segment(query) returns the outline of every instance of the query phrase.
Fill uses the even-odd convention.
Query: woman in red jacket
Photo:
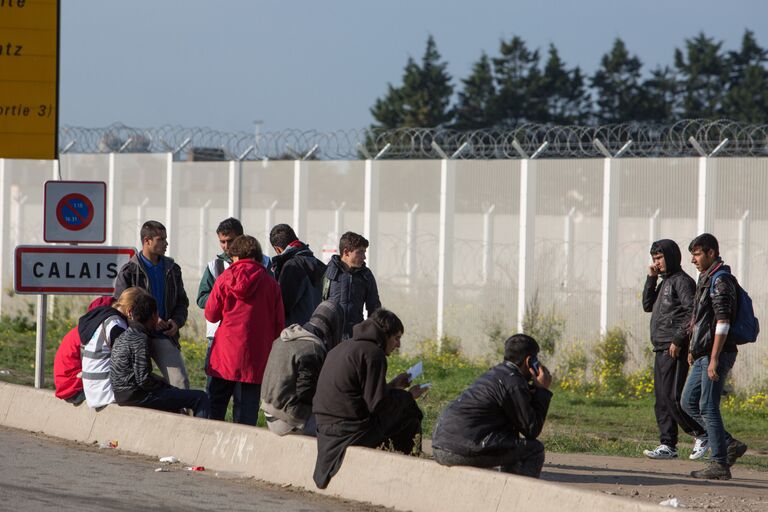
[[[216,280],[205,307],[205,317],[210,322],[221,322],[216,331],[206,372],[211,378],[209,389],[211,419],[224,420],[229,402],[238,382],[241,395],[235,402],[234,419],[236,423],[256,425],[258,416],[260,389],[265,368],[273,341],[278,338],[284,326],[284,309],[279,286],[262,265],[262,251],[257,239],[244,234],[234,240],[228,251],[233,263]]]

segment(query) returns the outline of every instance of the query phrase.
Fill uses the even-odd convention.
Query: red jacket
[[[79,392],[83,390],[83,384],[81,379],[78,375],[82,369],[81,362],[81,354],[80,350],[81,344],[77,326],[65,334],[55,355],[53,368],[55,388],[56,388],[55,396],[61,399],[66,399],[74,396]]]
[[[206,372],[210,376],[232,381],[261,384],[265,368],[273,341],[278,338],[284,326],[284,309],[279,286],[260,263],[248,258],[234,263],[217,278],[205,306],[205,317],[210,322],[221,322],[215,333],[210,359]]]

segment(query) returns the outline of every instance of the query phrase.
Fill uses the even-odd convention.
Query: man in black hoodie
[[[695,282],[681,267],[681,253],[679,247],[673,240],[663,239],[653,242],[650,249],[652,259],[643,291],[642,300],[644,312],[652,312],[650,323],[650,335],[654,353],[654,379],[655,415],[660,434],[660,445],[652,450],[644,450],[644,454],[651,459],[668,459],[677,458],[678,426],[696,439],[690,458],[697,459],[705,455],[709,448],[709,444],[705,429],[683,411],[680,402],[682,392],[688,372],[687,358],[689,333],[688,328],[693,309],[693,299],[695,292]],[[659,276],[663,281],[658,284]]]
[[[308,245],[300,241],[292,228],[286,224],[278,224],[270,230],[270,243],[277,254],[272,259],[272,271],[280,286],[284,305],[285,317],[285,326],[296,324],[302,325],[308,322],[315,309],[321,302],[322,288],[322,282],[326,269],[326,265],[316,258]]]
[[[417,385],[405,390],[411,381],[408,373],[403,373],[386,383],[387,356],[400,346],[400,339],[404,330],[402,322],[393,312],[379,308],[366,320],[354,327],[352,339],[339,344],[328,353],[319,377],[313,403],[317,426],[318,453],[314,476],[315,484],[323,490],[340,468],[347,446],[355,445],[370,447],[390,446],[396,451],[407,454],[420,452],[420,441],[422,413],[415,401],[425,390]]]

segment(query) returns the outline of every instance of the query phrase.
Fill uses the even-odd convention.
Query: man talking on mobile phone
[[[432,438],[434,459],[440,464],[450,466],[471,466],[484,468],[499,467],[501,471],[536,478],[540,476],[545,456],[544,444],[537,440],[545,421],[552,395],[549,389],[553,378],[547,368],[538,362],[539,345],[532,337],[522,334],[516,334],[505,341],[504,360],[481,376],[455,400],[444,409],[436,424]]]
[[[692,313],[696,286],[695,282],[681,267],[682,258],[680,248],[673,240],[663,239],[651,243],[650,254],[652,259],[642,294],[642,304],[645,312],[651,312],[650,335],[654,353],[654,387],[655,405],[654,410],[659,431],[660,444],[653,450],[644,450],[644,455],[651,459],[677,459],[678,427],[696,439],[689,458],[695,460],[704,456],[710,448],[706,429],[682,410],[680,402],[684,385],[688,374],[688,364],[689,326]]]

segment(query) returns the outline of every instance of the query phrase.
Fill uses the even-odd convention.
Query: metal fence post
[[[531,156],[527,154],[517,140],[513,140],[513,146],[521,157],[520,178],[520,188],[519,239],[518,297],[517,310],[517,328],[519,332],[523,332],[523,324],[528,304],[528,300],[533,294],[535,243],[535,225],[537,204],[537,178],[535,158],[540,155],[549,143],[545,141]]]
[[[698,193],[697,216],[697,234],[712,232],[714,228],[714,212],[717,196],[717,172],[716,165],[710,165],[710,159],[716,155],[729,141],[727,138],[722,140],[711,153],[707,154],[703,148],[694,137],[690,137],[689,141],[700,155],[698,165]]]
[[[571,207],[571,208],[564,218],[564,248],[565,252],[564,257],[565,263],[563,287],[566,290],[573,286],[574,249],[574,223],[575,207]]]
[[[738,258],[738,279],[741,285],[745,288],[749,287],[748,281],[749,277],[749,257],[750,219],[749,220],[750,211],[746,209],[739,221]]]
[[[116,174],[115,161],[116,153],[110,152],[108,160],[107,206],[106,245],[115,245],[117,240],[120,220],[120,205],[117,200],[121,184],[120,176]]]
[[[273,249],[270,240],[270,233],[273,226],[274,228],[274,212],[278,203],[275,199],[265,211],[265,239],[263,244],[263,248],[264,254],[270,257],[273,256]]]
[[[378,239],[378,229],[380,186],[380,172],[379,165],[376,161],[385,155],[392,146],[388,144],[378,153],[372,159],[365,148],[361,146],[363,154],[367,157],[365,161],[364,194],[364,217],[363,236],[369,241],[370,245],[367,254],[367,265],[371,268],[375,268],[377,263],[377,254],[379,250]]]
[[[168,152],[166,156],[166,231],[168,238],[168,256],[175,257],[179,244],[179,238],[181,235],[178,225],[179,213],[179,176],[173,165],[173,153]]]
[[[656,209],[649,219],[649,245],[658,240],[659,222],[660,209]]]
[[[491,204],[488,208],[484,209],[483,216],[483,239],[482,246],[483,250],[482,257],[481,276],[482,284],[486,285],[493,280],[493,255],[494,233],[494,218],[493,213],[495,209],[495,204]]]
[[[620,174],[612,170],[612,161],[620,156],[628,149],[632,142],[628,141],[615,155],[611,154],[601,141],[594,139],[593,143],[604,156],[603,179],[603,210],[601,256],[601,282],[600,305],[600,333],[603,337],[614,323],[616,295],[617,241],[617,229],[619,209]]]
[[[4,308],[4,303],[7,299],[5,293],[8,282],[12,282],[12,273],[13,265],[7,264],[13,260],[11,256],[9,216],[10,218],[10,173],[6,168],[6,159],[0,157],[0,313],[5,313]],[[6,280],[7,269],[11,269],[11,281]]]
[[[212,202],[209,198],[200,209],[199,214],[200,225],[199,228],[199,249],[198,258],[200,273],[202,274],[207,264],[206,244],[208,221],[209,223],[209,208]]]
[[[439,229],[438,268],[437,311],[437,326],[436,330],[438,351],[442,350],[442,340],[445,335],[444,316],[445,306],[449,297],[453,274],[453,246],[455,202],[455,163],[449,160],[443,152],[441,164],[440,206]],[[433,147],[438,145],[433,142]]]
[[[254,146],[249,146],[245,151],[234,159],[229,161],[228,194],[228,217],[232,217],[242,221],[242,187],[243,161],[250,153],[254,151]]]
[[[405,267],[406,283],[409,287],[414,284],[414,278],[416,267],[416,260],[417,240],[416,236],[417,230],[417,212],[420,204],[416,203],[408,209],[406,216],[406,248]]]
[[[302,160],[298,159],[294,161],[294,179],[293,202],[293,228],[299,238],[306,238],[307,220],[308,190],[307,186],[308,176],[306,166]]]
[[[334,209],[334,236],[335,242],[339,240],[344,231],[344,209],[347,203],[343,201],[338,205],[334,202],[332,202],[332,206]]]

